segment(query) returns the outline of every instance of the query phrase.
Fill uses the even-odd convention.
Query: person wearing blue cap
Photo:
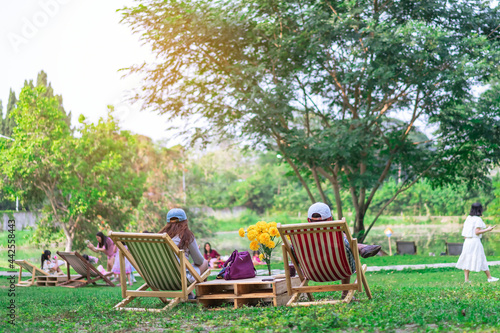
[[[200,251],[194,235],[190,229],[189,229],[187,216],[184,210],[179,208],[175,208],[168,211],[167,216],[167,225],[158,232],[161,233],[167,233],[172,240],[178,247],[180,249],[185,251],[185,255],[188,260],[191,256],[194,264],[193,267],[201,276],[208,268],[208,261],[204,259],[204,258]],[[187,277],[190,282],[194,282],[194,279],[191,274],[187,271]],[[189,298],[194,298],[194,294],[190,294]]]

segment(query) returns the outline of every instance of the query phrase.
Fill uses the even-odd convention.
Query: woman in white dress
[[[477,272],[484,271],[487,276],[488,282],[494,282],[500,279],[491,276],[482,244],[481,242],[482,234],[491,231],[495,226],[486,227],[486,226],[481,218],[483,209],[481,203],[474,203],[471,208],[471,211],[464,224],[462,235],[465,239],[462,252],[457,263],[456,267],[463,270],[465,275],[465,282],[469,282],[469,272],[472,271]]]

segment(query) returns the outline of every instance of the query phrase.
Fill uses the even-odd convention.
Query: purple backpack
[[[241,279],[252,278],[256,276],[256,272],[250,255],[248,251],[240,252],[239,253],[236,249],[231,255],[229,259],[225,262],[221,271],[218,275],[223,275],[225,280],[234,280]]]

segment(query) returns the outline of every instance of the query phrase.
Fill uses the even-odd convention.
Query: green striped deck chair
[[[57,253],[62,259],[66,261],[67,265],[68,280],[58,286],[76,288],[85,286],[91,283],[97,285],[96,281],[103,280],[106,284],[100,284],[115,287],[115,285],[107,277],[113,274],[110,272],[103,274],[97,270],[94,266],[85,259],[77,252],[58,252]],[[70,274],[70,266],[80,275],[72,279]]]
[[[200,276],[191,264],[185,257],[184,251],[179,249],[167,234],[111,232],[109,236],[119,248],[120,274],[123,301],[115,305],[115,309],[138,311],[151,311],[158,312],[167,310],[172,308],[181,301],[187,301],[189,293],[193,291],[197,283],[203,282],[210,274],[209,269]],[[125,276],[125,261],[126,257],[146,283],[134,291],[126,289]],[[158,297],[166,306],[162,309],[128,308],[124,307],[137,297]],[[186,270],[190,272],[195,281],[188,281]]]
[[[42,270],[30,263],[24,260],[16,260],[14,261],[18,266],[19,264],[19,273],[18,282],[16,286],[24,287],[28,287],[34,285],[35,283],[36,278],[40,276],[49,276],[50,274]],[[33,275],[32,276],[31,278],[25,281],[22,281],[22,272],[23,268]]]

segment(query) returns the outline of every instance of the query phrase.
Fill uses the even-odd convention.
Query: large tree
[[[348,188],[355,211],[354,232],[362,239],[366,236],[365,217],[377,190],[390,177],[400,175],[401,180],[392,197],[374,215],[370,228],[388,204],[422,177],[430,178],[436,185],[466,180],[471,185],[486,181],[489,169],[499,161],[499,122],[498,99],[490,110],[480,107],[498,87],[494,81],[498,74],[500,44],[499,9],[486,1],[436,0],[341,1],[325,0],[147,0],[136,6],[122,9],[123,20],[149,44],[157,56],[157,61],[131,67],[130,72],[144,75],[144,84],[135,97],[145,102],[146,106],[161,113],[188,119],[203,117],[202,128],[195,128],[195,136],[209,141],[213,135],[238,135],[277,150],[290,165],[307,191],[311,201],[330,201],[322,187],[325,179],[333,188],[333,203],[339,218],[343,215],[341,189]],[[317,190],[309,189],[305,177],[313,177]],[[417,125],[431,136],[421,141]],[[484,90],[482,94],[474,94],[476,87]]]
[[[11,89],[9,92],[9,97],[8,102],[6,108],[6,113],[4,118],[2,109],[4,108],[0,107],[0,134],[9,137],[12,135],[13,129],[15,127],[15,123],[14,121],[10,116],[11,111],[15,108],[17,101],[17,99],[14,91]],[[0,106],[1,106],[1,102],[0,101]]]
[[[17,124],[12,135],[15,140],[8,148],[0,151],[0,158],[8,163],[2,164],[1,171],[5,175],[4,184],[8,191],[21,197],[36,194],[43,205],[43,218],[38,225],[37,234],[42,240],[58,229],[63,231],[66,239],[66,250],[71,250],[74,244],[80,248],[83,244],[83,240],[87,239],[97,231],[105,229],[120,230],[129,222],[133,208],[138,204],[143,191],[144,176],[133,167],[137,157],[135,137],[120,129],[110,113],[106,119],[100,119],[97,124],[90,123],[80,116],[78,129],[78,135],[73,135],[68,123],[66,113],[61,109],[60,98],[47,91],[46,85],[35,86],[27,84],[21,92],[17,106],[11,113]]]
[[[0,134],[8,137],[12,137],[16,123],[15,118],[11,115],[13,110],[16,108],[18,100],[14,91],[10,89],[5,118],[2,117],[2,113],[1,102],[0,105]],[[55,98],[58,102],[58,108],[60,112],[66,116],[65,121],[69,127],[71,124],[71,112],[67,113],[63,106],[62,96],[58,95],[55,95],[53,89],[46,73],[43,70],[38,73],[36,83],[36,87],[44,87],[45,91],[43,96],[49,98]],[[29,193],[29,195],[26,191],[25,195],[19,203],[22,209],[38,210],[41,206],[41,199],[44,194],[36,190]],[[8,194],[0,186],[0,209],[13,209],[17,206],[14,197]],[[0,138],[0,150],[4,149],[10,145],[12,142],[5,138]],[[34,88],[35,86],[32,80],[25,80],[24,85],[26,87]]]

